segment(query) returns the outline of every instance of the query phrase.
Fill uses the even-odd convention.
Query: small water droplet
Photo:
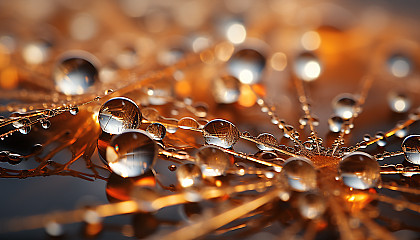
[[[77,107],[73,107],[71,108],[70,108],[69,112],[71,113],[69,114],[76,115],[77,115],[79,111],[79,108]]]
[[[153,123],[149,125],[146,130],[152,137],[153,139],[158,141],[162,140],[165,136],[166,134],[166,130],[165,126],[159,123]]]
[[[225,148],[230,148],[238,141],[240,134],[239,130],[231,122],[224,120],[220,119],[216,119],[209,122],[204,126],[203,130],[203,135],[206,143],[214,145]]]
[[[352,95],[347,94],[343,94],[336,97],[333,102],[333,107],[336,115],[344,119],[345,120],[349,119],[355,116],[356,112],[356,103],[357,103],[355,99]]]
[[[382,132],[377,132],[375,135],[375,137],[379,139],[376,143],[377,143],[378,146],[383,147],[387,144],[387,140],[385,134]]]
[[[197,163],[201,168],[202,172],[204,176],[217,176],[224,175],[226,171],[231,165],[228,155],[221,150],[216,147],[210,146],[205,146],[200,148],[197,154]]]
[[[190,117],[182,117],[178,122],[178,124],[179,128],[184,129],[189,129],[193,128],[194,129],[198,129],[199,127],[199,123],[194,119]]]
[[[168,169],[171,171],[175,171],[177,168],[177,166],[172,164],[173,165],[168,166]]]
[[[412,71],[412,64],[413,66],[411,59],[406,56],[399,54],[395,54],[391,56],[390,57],[387,63],[389,72],[394,76],[399,78],[403,78],[408,76]]]
[[[107,132],[111,134],[118,134],[122,133],[125,129],[136,129],[139,125],[141,123],[142,115],[137,105],[131,100],[127,98],[121,97],[116,97],[118,98],[113,98],[104,103],[101,108],[98,115],[99,123],[103,131]]]
[[[367,142],[368,141],[370,141],[371,137],[369,134],[365,134],[363,137],[363,140]]]
[[[182,188],[196,187],[202,184],[203,178],[202,173],[200,167],[195,164],[191,163],[187,163],[182,165],[177,169],[176,173],[177,179]]]
[[[108,89],[105,91],[105,95],[108,95],[114,92],[114,90],[112,89]]]
[[[257,142],[257,146],[260,150],[264,150],[269,151],[273,150],[273,149],[269,147],[272,146],[276,147],[278,144],[278,143],[276,139],[272,134],[268,133],[263,133],[259,135],[258,134],[257,140],[263,144],[258,144]],[[267,145],[264,145],[265,144]]]
[[[420,135],[410,135],[403,140],[402,145],[401,147],[404,152],[405,158],[408,162],[418,165],[420,165]]]
[[[50,128],[51,124],[51,122],[47,119],[41,119],[40,121],[42,128],[46,129]]]
[[[410,108],[411,106],[411,102],[409,98],[404,94],[402,93],[397,93],[393,92],[389,94],[388,99],[388,104],[392,111],[399,113],[403,113],[407,112]]]
[[[309,219],[314,219],[318,218],[325,212],[326,206],[326,202],[322,195],[316,192],[309,192],[299,195],[298,202],[298,208],[300,213],[304,218]]]
[[[334,116],[330,118],[329,117],[328,122],[330,131],[333,132],[337,133],[341,131],[344,121],[341,117],[335,116]]]
[[[297,57],[295,61],[294,67],[294,71],[297,77],[305,81],[313,81],[317,79],[320,75],[322,71],[322,68],[320,60],[313,54],[309,52],[304,52]]]
[[[225,76],[223,77],[219,77],[215,79],[212,83],[212,93],[214,97],[216,102],[219,103],[228,104],[236,102],[238,100],[240,93],[240,83],[238,79],[232,76]]]

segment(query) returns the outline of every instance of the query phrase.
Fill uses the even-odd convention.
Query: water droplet
[[[38,65],[46,62],[50,56],[50,52],[52,44],[51,43],[44,40],[37,40],[39,41],[34,41],[27,44],[26,44],[22,50],[23,59],[29,64]]]
[[[276,147],[278,144],[278,143],[276,139],[272,134],[268,133],[261,133],[257,138],[257,140],[263,144],[257,144],[257,146],[260,150],[264,150],[269,151],[274,150],[268,146],[274,146]],[[263,145],[264,144],[269,145],[267,146]]]
[[[197,117],[205,118],[207,115],[208,110],[208,106],[204,103],[197,103],[197,104],[193,106],[195,110],[194,113]]]
[[[146,130],[151,136],[153,139],[158,141],[162,140],[165,136],[166,134],[166,130],[165,126],[159,123],[153,123],[149,125]]]
[[[363,140],[367,142],[368,141],[370,141],[371,137],[369,134],[365,134],[363,137]]]
[[[297,57],[295,61],[294,67],[294,71],[297,77],[305,81],[313,81],[319,77],[322,71],[322,67],[319,59],[313,54],[308,52],[304,52]]]
[[[184,129],[189,129],[193,128],[194,129],[198,129],[199,127],[199,123],[194,119],[190,117],[184,117],[179,120],[178,123],[179,128]]]
[[[380,180],[380,169],[379,165],[375,159],[370,155],[364,152],[354,152],[350,154],[343,157],[339,164],[339,175],[344,184],[351,188],[358,189],[366,189],[371,188],[376,186]]]
[[[31,130],[31,124],[30,126],[31,121],[27,118],[22,118],[19,120],[15,121],[12,123],[13,127],[17,128],[22,134],[28,134]]]
[[[57,90],[67,95],[77,95],[85,93],[88,89],[91,86],[97,81],[98,75],[98,71],[96,67],[89,61],[81,57],[71,57],[61,60],[56,66],[53,75]]]
[[[100,109],[98,119],[99,119],[99,123],[103,131],[113,134],[118,134],[122,133],[125,129],[136,129],[141,122],[142,115],[137,105],[131,100],[127,98],[121,97],[116,97],[118,98],[113,98],[104,103]]]
[[[392,111],[399,113],[403,113],[407,112],[410,108],[411,106],[411,102],[409,98],[404,94],[402,93],[398,93],[392,92],[388,97],[388,104]]]
[[[409,162],[418,165],[420,165],[420,135],[410,135],[403,140],[402,145],[402,150],[404,151],[405,159]]]
[[[183,188],[196,187],[202,184],[203,179],[201,170],[200,169],[196,164],[191,163],[187,163],[182,165],[177,169],[176,173],[177,179],[179,183]]]
[[[237,78],[236,78],[232,76],[226,76],[222,77],[219,77],[215,79],[212,83],[212,93],[214,97],[216,102],[219,103],[228,104],[236,102],[238,100],[240,93],[240,83]]]
[[[356,101],[352,95],[347,94],[343,94],[336,97],[333,102],[333,106],[335,114],[345,120],[352,118],[356,113]]]
[[[312,190],[316,188],[317,184],[317,173],[315,169],[309,159],[302,157],[292,157],[287,159],[283,166],[281,177],[286,179],[291,189],[299,192],[303,192]]]
[[[113,89],[109,89],[105,91],[105,95],[108,95],[114,92],[114,90]]]
[[[53,237],[58,237],[63,235],[64,233],[63,226],[54,221],[49,221],[51,222],[46,223],[45,228],[46,233],[50,236]]]
[[[253,49],[242,49],[235,53],[228,62],[228,69],[231,75],[237,78],[241,83],[246,84],[254,84],[260,82],[266,62],[265,58],[262,54],[257,51]]]
[[[177,168],[177,166],[172,164],[173,165],[168,166],[168,169],[171,171],[175,171]]]
[[[113,172],[123,177],[134,177],[139,176],[142,174],[153,165],[157,157],[158,152],[156,143],[149,137],[147,133],[141,130],[127,130],[122,133],[113,137],[110,144],[106,149],[106,160]]]
[[[313,192],[308,192],[303,194],[299,195],[298,204],[298,208],[300,213],[304,218],[311,219],[315,219],[320,217],[324,212],[326,208],[326,206],[325,199],[319,193]]]
[[[71,113],[69,114],[76,115],[77,115],[79,111],[79,108],[77,107],[73,107],[71,108],[70,108],[69,112]]]
[[[97,145],[98,153],[102,161],[106,164],[107,164],[106,157],[106,148],[108,147],[113,136],[114,135],[109,134],[105,132],[102,132],[97,141]]]
[[[341,131],[344,121],[341,117],[335,116],[334,116],[330,118],[329,117],[328,122],[330,131],[333,132],[337,133]]]
[[[197,164],[200,165],[202,172],[204,176],[219,176],[224,174],[231,164],[228,155],[221,150],[216,147],[210,146],[205,146],[200,148],[197,154]]]
[[[387,140],[385,134],[382,132],[377,132],[375,135],[375,137],[379,139],[376,143],[377,143],[378,146],[383,147],[387,144]]]
[[[407,77],[412,71],[412,60],[407,57],[403,55],[399,54],[395,54],[391,56],[390,57],[387,63],[389,72],[396,77],[401,78]]]
[[[398,138],[403,138],[407,136],[409,132],[408,129],[408,127],[403,127],[405,128],[400,129],[395,132],[395,136],[400,137]],[[402,124],[402,122],[400,122],[395,126],[400,127]]]
[[[149,86],[145,89],[145,91],[149,97],[148,98],[149,103],[152,105],[163,105],[167,103],[169,98],[170,100],[173,95],[174,95],[174,91],[173,86],[175,85],[174,81],[176,81],[172,78],[166,78],[153,82],[153,85]]]
[[[46,129],[50,128],[51,124],[51,122],[47,119],[41,119],[40,121],[42,128]]]
[[[203,135],[206,143],[214,145],[225,148],[230,148],[238,141],[240,134],[239,130],[231,122],[224,120],[220,119],[216,119],[209,122],[204,126],[203,131]]]

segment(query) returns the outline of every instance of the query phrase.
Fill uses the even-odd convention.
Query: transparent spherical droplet
[[[14,127],[20,130],[18,131],[23,134],[28,134],[31,130],[31,124],[30,126],[31,121],[27,118],[21,118],[21,119],[12,123],[13,127]]]
[[[50,128],[51,124],[51,122],[47,119],[41,119],[40,121],[42,128],[46,129]]]
[[[103,131],[113,134],[118,134],[122,133],[125,129],[134,129],[138,127],[141,122],[142,115],[137,105],[131,100],[127,98],[121,97],[116,97],[118,98],[113,98],[104,103],[101,108],[98,115],[99,123]]]
[[[238,141],[240,134],[239,130],[231,122],[224,120],[220,119],[216,119],[209,122],[204,126],[203,130],[203,135],[206,143],[214,145],[225,148],[230,148]]]
[[[331,132],[333,132],[337,133],[341,131],[344,121],[341,117],[335,116],[334,116],[330,118],[329,117],[328,122],[329,128]]]
[[[319,193],[313,192],[308,192],[303,194],[302,193],[299,197],[298,202],[298,208],[300,213],[304,218],[311,219],[315,219],[319,217],[325,212],[326,206],[326,200]]]
[[[377,143],[378,146],[383,147],[387,144],[387,140],[385,134],[382,132],[377,132],[375,135],[375,137],[379,139],[376,143]]]
[[[356,108],[356,103],[357,103],[355,99],[352,95],[347,94],[343,94],[335,98],[333,102],[333,108],[336,115],[344,119],[345,120],[352,118],[356,113],[357,109]]]
[[[228,62],[228,70],[231,75],[238,79],[241,83],[248,84],[254,84],[260,82],[263,71],[265,67],[266,61],[265,57],[257,51],[253,49],[243,49],[233,54],[233,55]]]
[[[200,148],[197,154],[197,163],[201,168],[202,172],[204,176],[219,176],[224,174],[231,164],[228,155],[221,150],[215,147],[211,146],[205,146]]]
[[[200,167],[195,164],[191,163],[181,165],[177,170],[176,173],[177,179],[179,183],[183,188],[196,187],[202,184],[203,178],[202,173]]]
[[[376,160],[370,155],[364,152],[354,152],[348,155],[347,155],[340,161],[338,169],[339,175],[344,184],[352,188],[361,190],[371,188],[376,186],[380,180],[380,167]]]
[[[102,132],[97,141],[97,145],[98,153],[102,161],[106,164],[107,164],[106,157],[106,150],[110,143],[113,136],[113,135],[110,134],[102,131]]]
[[[194,119],[190,117],[182,117],[178,122],[178,127],[182,129],[198,129],[199,127],[199,123]]]
[[[363,140],[366,141],[370,141],[371,137],[369,134],[365,134],[363,137]]]
[[[411,135],[407,137],[406,137],[402,143],[402,150],[404,151],[405,159],[409,162],[418,165],[420,165],[420,135]]]
[[[322,67],[320,61],[314,54],[307,52],[301,54],[296,58],[294,66],[294,71],[297,77],[305,81],[313,81],[319,77],[322,71]]]
[[[147,133],[141,130],[126,130],[126,131],[113,137],[109,145],[106,149],[106,160],[113,172],[123,177],[134,177],[139,176],[151,167],[152,167],[156,159],[158,151],[156,143],[153,141]]]
[[[58,237],[63,235],[64,233],[63,226],[54,221],[49,221],[45,226],[45,231],[49,236],[54,237]]]
[[[397,93],[393,92],[394,93],[389,94],[388,99],[388,104],[391,109],[393,112],[402,113],[406,112],[410,109],[411,105],[411,101],[410,100],[406,95],[401,93]]]
[[[76,95],[85,93],[88,89],[91,86],[97,81],[98,75],[98,70],[91,62],[86,59],[79,57],[73,57],[71,58],[67,58],[63,60],[55,67],[53,75],[57,90],[67,95]]]
[[[405,128],[402,128],[398,130],[395,132],[395,136],[400,137],[398,138],[403,138],[407,136],[409,132],[408,127],[403,127]],[[402,122],[398,122],[396,126],[399,127],[402,125]]]
[[[240,95],[240,83],[238,79],[232,76],[225,76],[223,77],[219,77],[214,80],[212,84],[212,93],[217,103],[229,104],[237,101]]]
[[[317,172],[312,164],[309,159],[302,157],[292,157],[287,159],[283,166],[282,172],[282,176],[285,177],[291,189],[301,192],[309,191],[315,189],[317,185]]]
[[[79,108],[77,107],[73,107],[71,108],[70,108],[69,112],[71,113],[69,114],[76,115],[77,115],[79,111]]]
[[[399,54],[396,54],[391,56],[388,60],[387,64],[389,72],[394,76],[400,78],[407,77],[412,71],[412,60],[407,57],[403,55]]]
[[[274,150],[268,146],[274,146],[274,147],[278,145],[277,139],[271,134],[269,133],[261,133],[263,134],[258,135],[257,140],[263,144],[257,144],[257,146],[260,150],[264,150],[269,151]],[[264,145],[265,144],[267,145]]]
[[[165,136],[166,134],[166,130],[165,126],[159,123],[153,123],[149,125],[146,130],[153,139],[158,141],[162,140]]]

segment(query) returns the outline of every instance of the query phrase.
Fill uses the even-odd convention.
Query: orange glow
[[[350,208],[352,212],[356,212],[359,211],[365,207],[372,199],[372,198],[370,195],[370,193],[375,193],[377,192],[373,189],[371,189],[367,191],[369,192],[361,191],[352,191],[348,194],[344,196],[345,200],[350,204]]]
[[[16,68],[11,66],[6,68],[2,71],[0,73],[0,88],[5,89],[12,89],[17,87],[18,83],[18,73]]]
[[[250,88],[250,87],[246,85],[242,85],[240,88],[240,95],[238,101],[239,104],[244,107],[250,107],[254,105],[257,99],[257,98],[253,92]]]
[[[190,96],[191,94],[191,85],[188,81],[184,80],[176,82],[175,89],[176,93],[181,96],[184,97]]]
[[[148,177],[142,178],[138,180],[133,184],[136,186],[147,186],[154,187],[156,185],[156,181],[154,177],[155,176],[150,176]]]

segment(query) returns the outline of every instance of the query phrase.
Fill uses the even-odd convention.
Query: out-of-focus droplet
[[[23,134],[28,134],[31,130],[31,121],[27,118],[22,118],[18,120],[13,122],[12,124],[15,128],[19,129],[19,132]]]
[[[304,192],[312,190],[317,187],[317,172],[312,164],[309,159],[302,157],[292,157],[287,159],[285,163],[283,164],[282,175],[287,181],[289,186],[292,190],[300,192]]]
[[[56,66],[54,70],[53,75],[57,90],[67,95],[76,95],[85,93],[88,89],[91,86],[97,81],[98,75],[98,70],[91,62],[84,58],[80,57],[72,57],[61,60]]]
[[[319,48],[321,44],[321,38],[318,32],[314,31],[308,31],[304,33],[301,38],[301,43],[304,49],[308,51],[313,51]]]
[[[387,140],[385,134],[382,132],[377,132],[375,135],[375,137],[379,140],[376,142],[378,146],[383,147],[387,144]]]
[[[283,71],[287,66],[287,57],[285,53],[281,52],[275,52],[270,59],[270,64],[273,69],[277,71]]]
[[[388,97],[388,104],[392,111],[399,113],[403,113],[407,112],[410,108],[411,106],[411,102],[410,100],[405,94],[392,92]]]
[[[322,67],[320,61],[314,54],[306,52],[301,54],[295,59],[294,67],[294,71],[297,77],[305,81],[313,81],[319,77],[322,71]]]
[[[403,55],[399,54],[394,54],[389,58],[387,63],[388,69],[392,75],[399,78],[403,78],[408,76],[412,71],[412,60],[407,57]]]
[[[348,94],[344,94],[337,96],[333,101],[333,107],[335,114],[345,120],[349,119],[355,116],[357,113],[356,105],[357,103],[355,99],[352,95]]]
[[[350,154],[345,156],[344,156],[342,160],[340,161],[338,169],[339,175],[344,184],[352,188],[361,190],[370,188],[374,187],[379,183],[380,179],[380,167],[376,160],[370,155],[364,152],[354,152]]]
[[[110,144],[106,149],[106,160],[113,172],[123,177],[134,177],[139,176],[154,165],[158,152],[156,143],[151,139],[147,133],[141,130],[126,130],[126,131],[113,137]]]
[[[64,233],[63,226],[54,221],[49,221],[51,222],[46,223],[45,228],[46,233],[50,236],[53,237],[58,237],[63,235]]]
[[[225,174],[226,170],[230,167],[231,164],[229,158],[226,153],[216,147],[210,146],[205,146],[200,148],[197,154],[197,163],[201,168],[202,172],[204,176],[219,176]]]
[[[98,25],[97,20],[93,15],[85,13],[81,13],[76,15],[71,19],[69,27],[69,31],[71,36],[76,40],[85,41],[90,39],[94,37],[96,34],[98,30]]]
[[[101,108],[98,115],[99,123],[103,131],[113,134],[118,134],[122,133],[125,129],[136,129],[139,125],[141,123],[142,115],[136,103],[131,100],[127,98],[121,97],[116,97],[118,98],[113,98],[104,103]]]
[[[420,165],[420,135],[411,135],[406,137],[402,143],[401,147],[404,152],[405,158],[408,162],[418,165]]]
[[[246,84],[254,84],[260,82],[262,77],[263,72],[265,68],[266,60],[262,54],[256,50],[252,49],[242,49],[232,55],[232,56],[228,62],[228,69],[230,74],[238,79],[241,83]]]
[[[46,129],[50,128],[51,124],[51,122],[47,119],[41,119],[40,121],[42,128]]]
[[[273,150],[273,149],[269,147],[272,146],[277,147],[278,143],[277,140],[272,134],[268,133],[263,133],[259,135],[258,134],[257,140],[263,144],[258,144],[257,142],[257,146],[260,150],[269,151]],[[264,145],[265,144],[267,145]]]
[[[226,31],[226,36],[229,41],[234,44],[240,44],[244,42],[247,34],[245,26],[241,23],[237,22],[230,25],[229,25]]]
[[[31,42],[24,46],[24,47],[22,51],[23,59],[29,64],[36,65],[41,64],[47,61],[50,56],[50,53],[51,43],[45,41],[39,40],[41,41],[37,41]]]
[[[146,130],[154,140],[160,141],[161,140],[165,137],[166,133],[166,129],[165,126],[159,123],[153,123],[149,125]]]
[[[300,195],[299,194],[298,204],[298,208],[300,213],[304,218],[309,219],[314,219],[318,218],[325,212],[326,206],[326,201],[322,196],[322,195],[316,192],[308,192]]]
[[[236,126],[230,122],[225,120],[220,119],[216,119],[207,123],[204,127],[203,135],[206,143],[214,145],[225,148],[229,148],[233,146],[239,139],[240,133]]]
[[[328,119],[328,123],[330,131],[336,133],[340,132],[344,123],[344,121],[341,117],[337,116],[334,116]]]
[[[179,183],[183,188],[196,187],[202,184],[203,179],[202,174],[200,167],[195,164],[191,163],[187,163],[180,166],[179,167],[176,172],[177,179]]]
[[[182,129],[198,129],[199,127],[199,123],[194,119],[190,117],[182,117],[178,122],[178,127]]]
[[[398,138],[403,138],[407,136],[409,132],[408,129],[408,127],[405,127],[400,129],[395,132],[395,136],[400,137]],[[399,122],[395,125],[398,127],[400,127],[403,123],[404,122]]]
[[[240,82],[235,77],[231,76],[226,76],[222,77],[219,77],[215,79],[212,83],[212,93],[217,103],[229,104],[237,101],[240,95]]]
[[[146,89],[145,88],[146,93],[148,96],[148,100],[151,105],[162,105],[166,104],[171,97],[173,97],[174,93],[173,85],[174,85],[173,79],[161,79],[163,80],[156,81]]]

